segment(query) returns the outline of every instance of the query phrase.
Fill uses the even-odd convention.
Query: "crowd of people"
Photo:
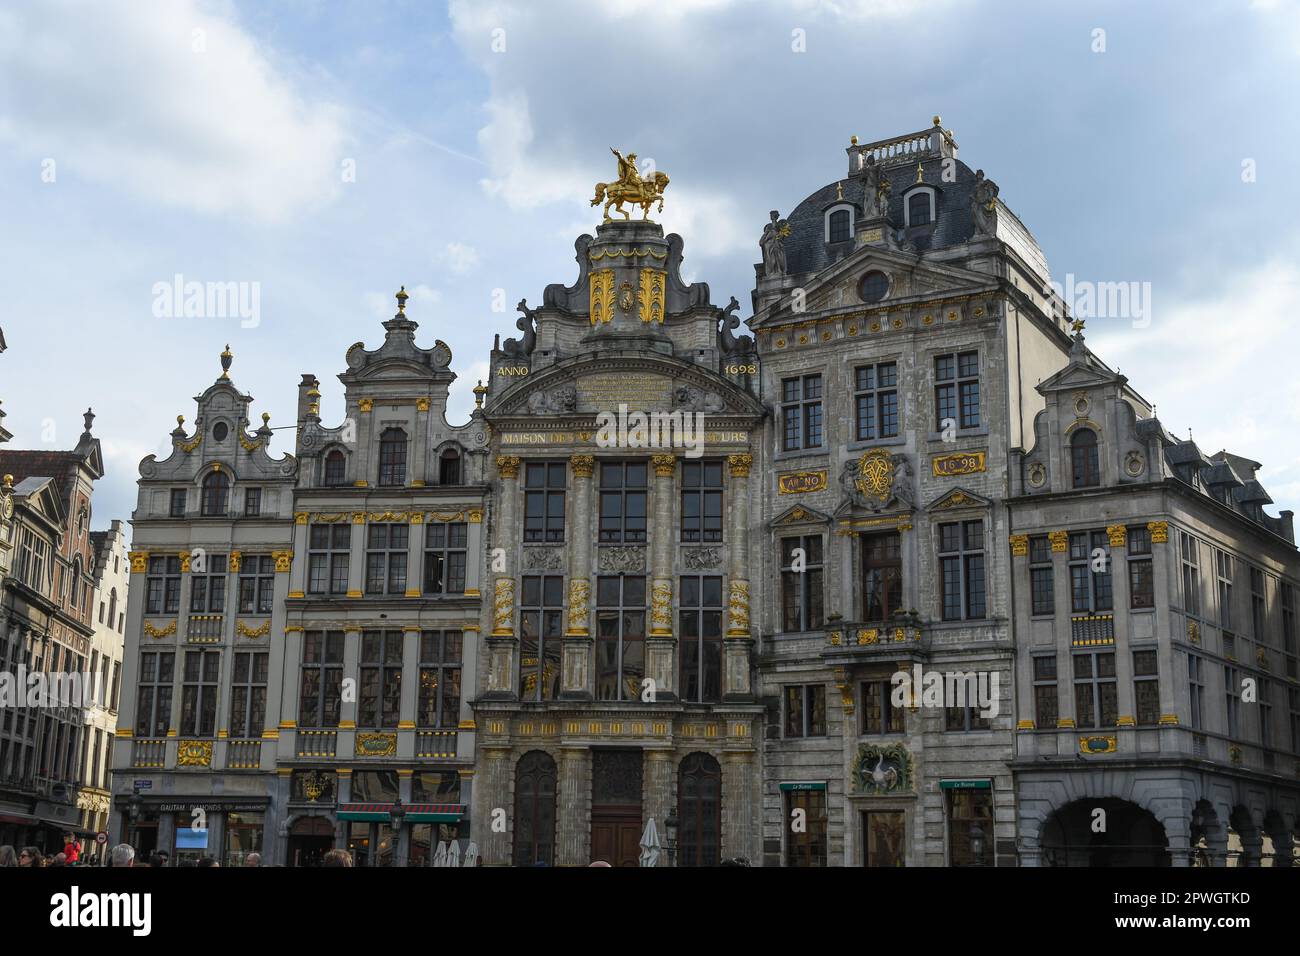
[[[106,865],[112,867],[160,868],[165,867],[220,867],[220,861],[211,857],[185,858],[172,863],[168,851],[153,852],[145,859],[138,859],[135,849],[125,842],[111,849],[105,864],[83,859],[79,845],[72,834],[66,834],[63,851],[45,855],[39,848],[31,846],[16,848],[10,845],[0,845],[0,868],[13,867],[43,868],[52,867]],[[251,851],[244,858],[244,867],[261,867],[261,854]],[[348,856],[347,863],[326,863],[325,865],[352,865],[350,854],[345,851],[332,851]]]

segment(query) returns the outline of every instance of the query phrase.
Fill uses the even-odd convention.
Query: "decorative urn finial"
[[[233,354],[228,343],[227,343],[220,357],[222,370],[221,379],[229,380],[229,370],[231,366],[233,358]]]
[[[399,314],[404,315],[404,310],[409,296],[405,291],[404,285],[403,284],[396,295],[396,299],[398,303],[398,310]]]

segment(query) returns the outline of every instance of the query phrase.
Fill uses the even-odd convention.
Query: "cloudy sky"
[[[1151,283],[1151,322],[1090,321],[1091,345],[1132,379],[1172,430],[1265,462],[1262,477],[1280,508],[1300,505],[1295,303],[1300,297],[1300,189],[1296,93],[1300,88],[1300,9],[1292,0],[1140,4],[870,0],[597,0],[593,2],[205,2],[182,0],[78,3],[44,0],[0,8],[0,321],[10,349],[0,358],[0,394],[17,447],[72,447],[92,404],[109,471],[96,496],[96,528],[132,511],[139,459],[169,447],[168,431],[219,372],[218,355],[228,341],[236,355],[232,378],[278,426],[290,425],[300,372],[321,378],[325,419],[341,417],[343,353],[352,342],[378,343],[398,285],[406,284],[423,345],[441,337],[454,351],[453,419],[466,417],[495,332],[513,333],[513,303],[576,275],[572,239],[595,225],[591,185],[614,174],[609,145],[636,152],[673,176],[663,223],[686,237],[684,273],[710,282],[715,302],[748,301],[764,221],[845,172],[848,136],[874,139],[926,128],[935,112],[955,131],[962,159],[999,182],[1002,197],[1038,237],[1057,280]],[[179,274],[189,281],[257,284],[258,319],[158,317],[154,288]],[[288,430],[271,447],[292,448]]]

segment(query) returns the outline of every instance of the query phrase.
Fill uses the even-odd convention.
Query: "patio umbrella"
[[[641,851],[639,863],[641,867],[656,867],[661,853],[661,845],[654,819],[649,818],[640,842]]]
[[[478,847],[476,842],[470,841],[467,846],[465,854],[461,863],[462,867],[474,867],[478,865],[479,852]]]
[[[445,842],[440,842],[435,852],[432,864],[435,867],[443,867],[447,865],[447,846]]]
[[[459,867],[461,864],[461,853],[458,840],[452,840],[449,845],[449,850],[446,862],[446,866],[451,867]]]

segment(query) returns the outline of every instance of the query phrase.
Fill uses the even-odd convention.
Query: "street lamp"
[[[397,797],[390,811],[390,815],[393,832],[393,852],[398,861],[397,865],[401,867],[405,866],[405,860],[402,850],[401,831],[407,811],[401,802],[400,797]]]
[[[970,831],[970,843],[972,854],[975,860],[973,866],[983,866],[982,862],[985,836],[982,826],[977,822],[971,824]]]
[[[669,867],[675,867],[675,860],[678,825],[678,820],[675,809],[671,809],[664,822],[666,836]]]

